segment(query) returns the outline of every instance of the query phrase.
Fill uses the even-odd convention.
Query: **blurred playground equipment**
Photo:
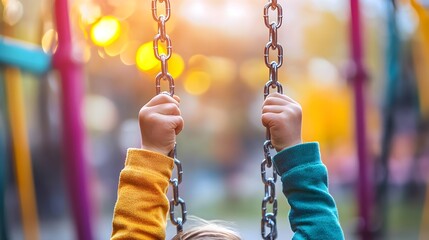
[[[247,151],[252,152],[264,130],[246,120],[252,117],[254,105],[261,102],[260,86],[265,84],[264,96],[272,85],[279,93],[284,91],[277,78],[287,85],[284,90],[302,100],[314,125],[304,121],[305,137],[321,141],[322,148],[338,189],[339,200],[343,199],[341,188],[352,187],[357,200],[349,205],[340,202],[340,206],[355,210],[350,219],[342,220],[352,225],[347,232],[352,239],[388,239],[394,237],[398,220],[391,218],[398,210],[390,206],[397,203],[397,192],[412,200],[419,223],[409,238],[429,239],[429,178],[420,172],[428,170],[429,118],[429,0],[388,0],[377,2],[353,0],[336,2],[327,0],[283,1],[268,0],[266,4],[244,1],[205,1],[189,0],[174,2],[158,0],[149,1],[91,0],[40,0],[1,0],[0,5],[0,90],[0,239],[11,239],[10,211],[19,212],[23,239],[41,239],[41,222],[38,199],[37,178],[32,157],[37,146],[31,146],[30,135],[34,111],[26,102],[25,76],[42,79],[53,73],[59,81],[59,117],[62,154],[56,161],[63,162],[68,202],[73,220],[75,239],[97,239],[94,204],[103,207],[108,203],[93,198],[100,189],[93,191],[94,186],[104,185],[102,180],[90,177],[93,149],[89,150],[90,139],[97,135],[84,122],[86,88],[98,88],[97,93],[106,95],[123,107],[112,108],[124,117],[116,117],[124,122],[138,110],[143,98],[152,96],[147,79],[155,79],[156,89],[160,93],[162,79],[168,79],[170,95],[176,89],[186,102],[183,110],[190,118],[189,132],[181,141],[180,147],[186,148],[183,165],[192,169],[204,163],[193,164],[201,148],[190,146],[196,143],[204,145],[206,138],[194,132],[202,130],[209,136],[227,123],[235,124]],[[267,212],[264,204],[277,204],[274,194],[275,174],[273,169],[273,176],[262,180],[265,186],[262,215],[262,237],[275,239],[277,235],[275,212]],[[30,13],[38,22],[30,26],[18,27],[26,8],[42,8],[42,13]],[[6,207],[10,188],[16,182],[19,210]],[[270,137],[267,131],[262,168],[270,168]],[[113,125],[115,114],[103,116],[97,118],[94,128]],[[239,163],[225,163],[226,158],[218,163],[235,185],[232,169]],[[164,24],[170,18],[169,10],[176,12],[167,25],[177,47],[173,53]],[[264,51],[253,49],[255,44],[265,44],[266,30],[263,23],[269,28],[269,42]],[[204,184],[191,179],[199,171],[189,171],[184,186]],[[340,75],[343,62],[347,62],[348,86],[342,87],[346,77]],[[44,34],[36,41],[27,41],[23,29],[33,35]],[[172,222],[180,229],[187,217],[176,218],[173,213]],[[217,118],[219,125],[204,123],[205,115]],[[125,139],[131,138],[117,128],[111,131]],[[40,22],[52,22],[49,29],[40,29]],[[121,166],[114,161],[106,161],[98,165],[106,165]],[[236,123],[234,116],[243,112],[249,115],[237,115],[245,120]],[[186,212],[179,200],[174,199],[172,210],[179,205]],[[157,27],[160,44],[151,35]],[[166,13],[166,19],[160,20],[157,9]],[[184,187],[180,194],[185,195],[193,189]],[[258,219],[252,220],[252,226],[260,226]],[[291,8],[310,15],[298,15]],[[350,148],[348,137],[356,139]],[[122,153],[116,153],[106,157],[117,158]],[[279,61],[268,63],[269,56]],[[353,178],[351,187],[344,183]],[[265,83],[268,66],[269,82]],[[280,70],[283,60],[287,67]],[[272,26],[268,19],[277,20]],[[236,84],[230,79],[235,79],[243,85]],[[117,67],[119,73],[110,74]],[[402,173],[405,180],[397,180]],[[314,9],[324,14],[314,14]],[[35,87],[32,92],[42,92]],[[282,21],[288,22],[282,29]],[[281,46],[279,39],[287,43]],[[187,202],[196,202],[188,197]],[[173,80],[180,77],[176,85]]]

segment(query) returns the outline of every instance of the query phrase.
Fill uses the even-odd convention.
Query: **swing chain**
[[[170,219],[173,225],[175,225],[177,229],[177,233],[179,233],[183,231],[183,224],[186,222],[187,218],[186,202],[180,197],[179,192],[179,185],[181,185],[183,172],[181,163],[177,158],[176,144],[175,143],[174,149],[170,152],[169,156],[173,158],[177,171],[177,177],[178,178],[174,177],[170,180],[170,184],[172,185],[173,191],[173,197],[170,201]],[[179,206],[180,204],[181,212],[181,217],[175,217],[175,207]]]
[[[153,42],[154,54],[161,64],[161,72],[158,73],[155,80],[156,90],[156,94],[164,93],[173,96],[175,87],[173,77],[168,71],[168,61],[172,54],[172,46],[170,37],[166,32],[166,22],[169,20],[171,12],[170,4],[170,0],[152,0],[152,14],[153,18],[158,24],[158,32],[155,36]],[[177,177],[173,177],[169,180],[173,190],[173,197],[169,202],[170,212],[170,220],[176,227],[178,233],[183,232],[183,225],[187,219],[186,202],[179,196],[179,185],[181,184],[183,172],[181,163],[177,158],[177,146],[175,143],[173,150],[169,153],[169,157],[173,158],[177,173]],[[161,92],[161,80],[167,81],[169,86],[169,92],[165,91]],[[165,9],[165,14],[158,15],[158,10],[157,5],[158,3],[164,3]],[[159,42],[166,44],[166,53],[160,53]],[[181,217],[175,217],[175,208],[180,206],[181,212]]]
[[[172,53],[172,42],[169,36],[166,31],[166,23],[169,19],[171,14],[170,1],[168,0],[152,0],[152,14],[153,18],[158,24],[158,32],[155,36],[153,42],[154,54],[157,60],[159,60],[161,64],[161,72],[157,74],[156,79],[156,92],[157,94],[161,93],[161,80],[167,81],[169,85],[169,93],[172,97],[174,94],[174,79],[168,71],[168,61],[171,57]],[[164,3],[165,7],[165,14],[158,14],[158,3]],[[160,52],[159,42],[160,42],[166,45],[166,53]]]
[[[268,0],[268,2],[264,7],[263,15],[265,24],[269,31],[269,40],[264,49],[264,61],[269,70],[269,80],[264,87],[264,100],[270,93],[270,88],[276,89],[278,93],[283,94],[283,88],[280,82],[278,82],[278,69],[283,65],[283,47],[278,41],[278,29],[282,26],[283,12],[282,7],[277,0]],[[262,201],[262,207],[261,234],[262,238],[271,240],[277,238],[277,225],[276,218],[278,209],[277,204],[275,185],[277,180],[277,172],[273,165],[270,149],[273,150],[274,148],[271,142],[271,136],[268,127],[266,130],[266,139],[263,145],[264,159],[261,164],[261,176],[264,187],[264,197]],[[277,16],[277,21],[270,22],[269,15],[270,9],[276,12]],[[270,61],[270,50],[277,50],[277,61]],[[272,170],[272,176],[267,176],[267,170]],[[271,213],[268,209],[268,205],[271,205]],[[267,229],[270,231],[267,233]]]

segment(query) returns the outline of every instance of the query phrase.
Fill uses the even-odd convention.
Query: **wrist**
[[[279,147],[275,146],[276,151],[279,152],[283,151],[285,149],[290,148],[297,145],[302,144],[302,140],[301,139],[297,139],[297,140],[289,142],[290,143],[284,144],[280,146]]]
[[[169,152],[171,152],[164,149],[148,145],[142,144],[141,147],[141,149],[148,151],[154,152],[167,156],[169,156]]]

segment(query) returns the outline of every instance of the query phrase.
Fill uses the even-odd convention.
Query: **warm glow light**
[[[11,0],[7,1],[3,1],[4,6],[3,15],[3,21],[11,26],[12,26],[18,23],[21,19],[24,13],[24,9],[22,4],[20,1],[14,0]]]
[[[98,50],[98,54],[101,58],[105,59],[106,55],[104,51],[105,50],[99,49]]]
[[[90,95],[86,96],[84,104],[84,118],[86,127],[91,130],[96,131],[103,132],[107,132],[114,128],[117,123],[118,117],[117,109],[116,108],[112,101],[107,98],[103,96],[97,95]]]
[[[100,16],[101,15],[101,11],[100,6],[97,5],[92,2],[88,2],[88,1],[78,6],[79,11],[82,22],[86,24],[91,24],[95,22]]]
[[[196,69],[207,69],[209,64],[209,61],[207,57],[203,55],[199,54],[196,54],[189,58],[188,63],[189,67]]]
[[[185,64],[183,58],[179,55],[175,53],[174,52],[168,62],[168,70],[174,79],[175,78],[179,77],[183,72],[185,67]]]
[[[212,81],[214,81],[218,84],[231,82],[235,80],[237,76],[237,67],[235,62],[230,59],[222,57],[214,56],[206,56],[198,54],[193,56],[188,60],[189,69],[191,69],[205,72],[211,75]],[[220,68],[223,71],[219,71]]]
[[[193,95],[200,95],[206,92],[209,88],[211,84],[211,80],[210,75],[205,72],[197,71],[189,73],[184,82],[184,89],[189,93]]]
[[[91,58],[91,50],[89,46],[88,45],[84,47],[82,56],[82,60],[84,63],[88,63]]]
[[[42,39],[41,43],[43,51],[46,53],[51,52],[55,52],[56,48],[57,48],[58,40],[57,32],[55,30],[51,29],[47,30],[49,31],[46,31],[42,38]]]
[[[211,56],[213,57],[209,57],[210,68],[209,72],[213,79],[216,83],[228,83],[233,81],[236,80],[237,70],[237,64],[233,61],[230,59],[222,57],[217,57]],[[219,69],[223,69],[220,72]]]
[[[159,60],[155,57],[153,47],[153,42],[147,42],[138,48],[135,60],[138,67],[142,71],[151,73],[155,74],[161,71],[161,65]],[[185,65],[183,58],[179,55],[173,52],[168,62],[168,71],[172,76],[173,78],[177,78],[183,73]],[[165,47],[159,44],[159,50],[160,54],[166,53]]]
[[[130,17],[138,8],[136,8],[137,3],[136,0],[129,0],[125,1],[119,0],[121,1],[116,1],[115,4],[113,4],[115,10],[113,14],[115,16],[119,18],[120,19],[124,20]]]
[[[123,52],[121,52],[120,56],[120,60],[126,65],[132,65],[136,64],[136,53],[139,47],[140,47],[140,43],[136,41],[128,41]]]
[[[119,21],[115,18],[110,16],[106,16],[102,18],[98,21],[98,22],[94,24],[91,30],[91,38],[94,43],[96,45],[104,47],[109,45],[113,43],[119,36],[121,32],[121,29]]]
[[[119,37],[111,44],[107,46],[104,48],[107,55],[112,56],[110,57],[116,56],[120,54],[126,50],[127,44],[129,41],[129,36],[128,31],[129,33],[129,27],[127,23],[125,22],[123,22],[121,26],[121,33]]]
[[[160,64],[159,60],[157,60],[154,54],[153,46],[153,42],[147,42],[139,47],[136,54],[136,63],[139,69],[146,72],[152,70],[154,70],[157,66],[159,70],[160,68]],[[164,47],[160,45],[159,46],[160,53],[162,53],[166,52]]]
[[[252,88],[256,90],[258,90],[262,88],[269,79],[269,73],[267,68],[265,65],[264,61],[258,58],[252,58],[254,59],[249,59],[243,62],[240,67],[240,77]]]

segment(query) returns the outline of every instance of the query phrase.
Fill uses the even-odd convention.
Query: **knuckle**
[[[264,113],[268,112],[268,107],[264,105],[262,108],[262,113]]]
[[[294,107],[294,111],[293,111],[295,116],[298,117],[302,117],[302,108],[300,104],[298,103],[297,103],[293,105]]]
[[[140,119],[144,118],[147,114],[147,108],[146,107],[142,107],[140,110],[138,115],[139,119]]]
[[[177,110],[180,108],[175,104],[171,102],[167,104],[169,105],[168,106],[170,109]]]
[[[158,94],[157,97],[164,102],[170,101],[169,100],[170,96],[169,96],[165,94]]]
[[[263,113],[261,118],[263,122],[265,122],[269,120],[269,115],[267,113]]]
[[[173,103],[169,103],[167,106],[168,112],[169,110],[172,114],[176,115],[180,115],[180,110],[178,106],[177,105]]]

